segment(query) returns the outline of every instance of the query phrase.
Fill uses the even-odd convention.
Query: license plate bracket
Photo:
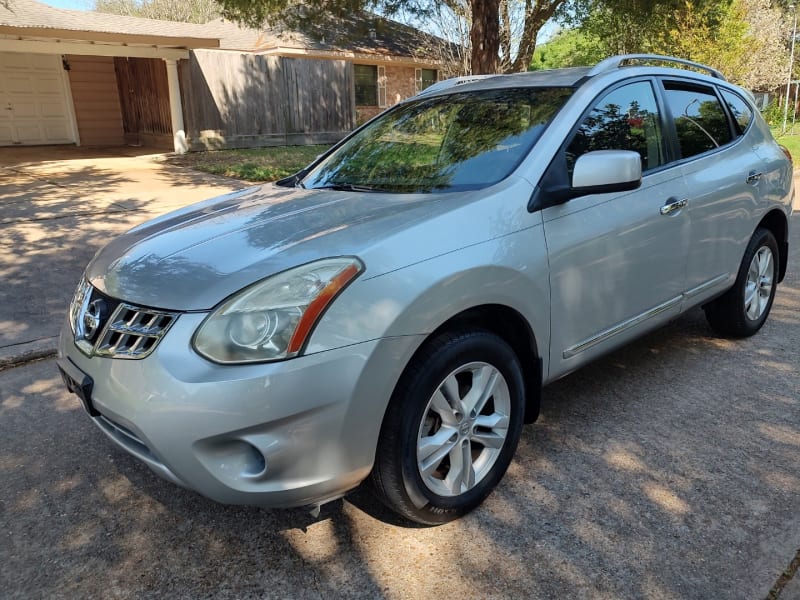
[[[63,381],[68,390],[77,395],[86,411],[90,416],[96,417],[101,415],[94,407],[92,400],[93,382],[92,378],[81,370],[68,358],[64,357],[57,360],[57,366]]]

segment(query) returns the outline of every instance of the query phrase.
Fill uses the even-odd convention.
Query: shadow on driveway
[[[1,149],[0,154],[0,281],[0,358],[22,352],[27,348],[52,347],[68,304],[84,268],[94,254],[114,236],[149,218],[197,201],[243,187],[240,183],[165,165],[161,156],[128,149],[89,151],[72,147]]]
[[[775,308],[763,331],[751,339],[732,341],[714,337],[699,310],[546,388],[540,422],[525,428],[517,456],[502,484],[481,508],[462,520],[437,528],[409,528],[375,519],[386,514],[362,489],[347,500],[327,505],[316,523],[303,512],[220,506],[156,478],[147,468],[106,441],[57,379],[51,360],[0,373],[0,575],[9,596],[104,596],[356,598],[360,597],[623,598],[763,598],[800,545],[797,499],[800,495],[800,377],[797,367],[800,342],[800,283],[794,270],[778,290]],[[798,230],[795,226],[793,264],[797,266]]]

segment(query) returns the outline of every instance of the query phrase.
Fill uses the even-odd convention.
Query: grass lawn
[[[788,134],[781,136],[780,133],[780,129],[773,129],[772,132],[778,143],[786,147],[790,152],[792,156],[794,165],[796,168],[800,167],[800,135],[794,134],[795,135]]]
[[[330,146],[325,145],[313,145],[311,146],[292,146],[198,152],[193,152],[169,158],[171,163],[209,173],[254,182],[268,182],[289,176],[308,164]]]

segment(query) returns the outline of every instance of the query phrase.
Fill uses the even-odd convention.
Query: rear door
[[[586,114],[550,168],[559,168],[559,160],[571,179],[571,168],[578,156],[588,151],[609,149],[637,151],[642,157],[643,178],[641,187],[631,192],[587,195],[542,210],[550,264],[552,326],[550,376],[554,377],[573,369],[604,352],[667,320],[680,310],[689,242],[689,221],[684,209],[667,207],[682,204],[688,195],[680,167],[670,165],[661,109],[656,99],[655,80],[643,79],[624,83],[602,94]]]
[[[746,245],[753,232],[753,214],[757,210],[761,161],[744,137],[738,123],[729,118],[729,112],[723,105],[724,99],[715,87],[687,80],[665,79],[663,85],[665,101],[672,119],[672,133],[677,145],[682,172],[689,190],[687,210],[691,224],[691,239],[687,268],[686,301],[695,304],[724,290],[733,283]]]

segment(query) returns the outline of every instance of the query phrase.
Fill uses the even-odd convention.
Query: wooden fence
[[[185,126],[190,149],[251,147],[273,145],[293,145],[336,142],[355,127],[353,69],[349,62],[341,60],[300,59],[208,50],[195,50],[188,61],[181,61],[180,70]]]
[[[115,57],[114,61],[126,142],[130,144],[139,144],[172,147],[172,132],[167,75],[164,61],[160,59],[136,58],[125,58]]]

